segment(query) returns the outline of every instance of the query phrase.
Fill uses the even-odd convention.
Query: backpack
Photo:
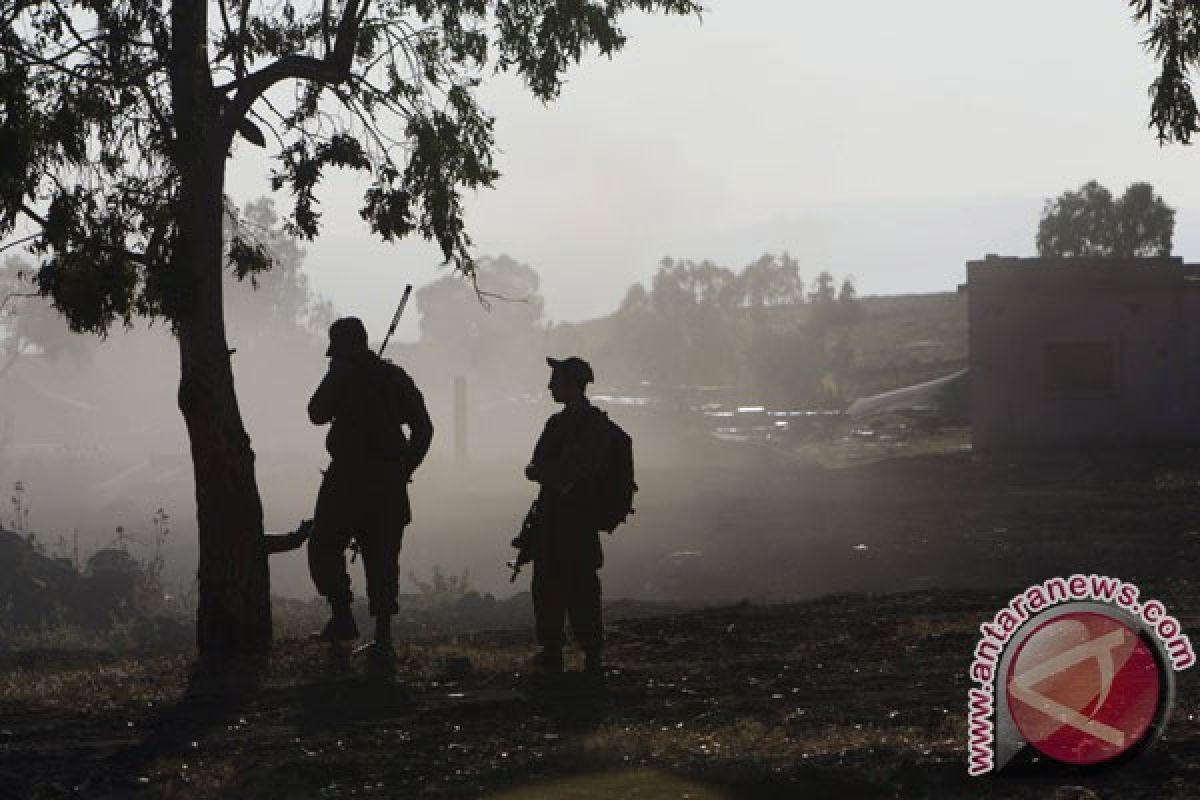
[[[365,417],[366,448],[373,455],[390,460],[403,460],[407,453],[408,443],[402,425],[408,421],[407,387],[411,380],[404,369],[385,360],[379,360],[367,370],[367,385],[363,397]]]
[[[609,438],[609,456],[604,468],[596,479],[594,499],[596,520],[599,529],[611,533],[634,512],[633,499],[638,487],[634,479],[633,449],[631,437],[604,412],[600,412],[603,416]]]

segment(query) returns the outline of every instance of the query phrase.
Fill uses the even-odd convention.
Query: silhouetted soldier
[[[405,370],[380,358],[368,348],[366,330],[358,318],[348,317],[336,320],[329,329],[329,370],[309,402],[308,413],[314,425],[332,423],[325,442],[332,459],[319,491],[308,549],[310,571],[318,592],[331,603],[332,617],[317,637],[330,642],[352,641],[359,635],[351,610],[351,581],[346,568],[345,550],[356,539],[363,557],[370,613],[375,617],[375,643],[381,646],[391,645],[391,617],[397,612],[398,560],[404,528],[412,519],[406,484],[429,450],[433,427],[420,392]],[[408,425],[411,441],[400,426]]]
[[[572,634],[585,654],[585,671],[598,678],[602,673],[601,653],[603,636],[600,581],[597,572],[604,562],[597,523],[593,511],[596,480],[604,466],[610,441],[605,415],[589,403],[585,393],[586,385],[594,380],[591,366],[577,356],[561,360],[546,358],[552,372],[548,387],[555,402],[564,404],[564,409],[549,418],[534,450],[532,460],[525,470],[526,477],[541,484],[537,505],[542,534],[534,556],[532,591],[538,643],[542,647],[535,660],[535,668],[545,676],[563,672],[564,621],[569,618]]]

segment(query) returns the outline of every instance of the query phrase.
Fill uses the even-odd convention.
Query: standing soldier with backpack
[[[345,550],[356,539],[363,556],[370,613],[375,619],[375,644],[383,650],[391,646],[391,617],[397,612],[398,560],[404,528],[412,519],[406,483],[425,457],[431,443],[433,427],[421,393],[405,371],[369,350],[366,331],[360,319],[349,317],[336,320],[329,328],[329,370],[309,402],[308,414],[315,425],[332,423],[325,441],[331,460],[319,491],[308,549],[309,568],[317,591],[330,602],[332,617],[316,637],[331,643],[350,642],[359,636],[351,610],[351,581],[346,567]],[[406,436],[401,425],[407,425],[411,439]]]
[[[555,402],[563,404],[563,410],[549,417],[525,472],[527,478],[541,485],[536,504],[537,539],[531,553],[534,566],[532,593],[539,647],[534,666],[542,676],[555,676],[563,671],[564,623],[569,619],[573,636],[585,655],[585,672],[596,679],[602,677],[603,630],[600,581],[597,572],[604,560],[598,531],[611,530],[629,513],[633,490],[632,453],[627,435],[589,402],[584,391],[595,378],[588,362],[574,356],[564,359],[546,358],[552,372],[548,387]],[[625,507],[614,514],[614,505]]]

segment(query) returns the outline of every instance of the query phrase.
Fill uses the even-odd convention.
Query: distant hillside
[[[846,399],[908,385],[953,372],[966,365],[967,355],[966,295],[955,292],[923,294],[870,296],[858,298],[864,318],[848,329],[854,365],[846,377],[841,391]],[[550,347],[555,353],[577,352],[601,356],[615,336],[619,319],[616,314],[596,319],[556,326],[550,332]],[[790,315],[802,321],[807,319],[808,309],[785,307],[765,310],[776,324]]]
[[[847,395],[866,395],[919,382],[950,373],[967,365],[967,328],[966,295],[955,292],[940,293],[865,297],[859,299],[866,317],[851,330],[851,345],[855,358],[855,368],[847,378]]]

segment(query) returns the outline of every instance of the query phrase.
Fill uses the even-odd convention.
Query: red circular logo
[[[1156,717],[1163,686],[1159,665],[1151,649],[1138,633],[1119,619],[1095,611],[1066,613],[1042,624],[1022,642],[1009,667],[1007,679],[1008,706],[1013,720],[1026,741],[1051,759],[1073,764],[1096,764],[1123,755],[1143,740]]]

